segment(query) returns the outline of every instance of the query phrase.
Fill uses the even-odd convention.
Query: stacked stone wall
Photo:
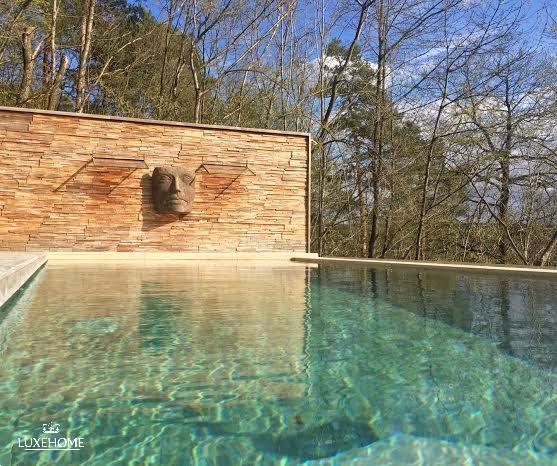
[[[123,119],[105,117],[0,108],[0,250],[103,251],[259,252],[306,251],[308,224],[308,167],[309,136],[304,134]],[[196,173],[193,211],[182,217],[154,211],[151,195],[151,175],[154,168],[161,165],[182,166]]]

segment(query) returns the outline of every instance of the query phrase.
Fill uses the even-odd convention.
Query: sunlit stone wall
[[[306,251],[308,223],[307,209],[309,136],[305,134],[144,121],[84,115],[0,108],[0,250],[105,251],[259,252]],[[154,211],[151,196],[151,173],[159,165],[182,166],[197,173],[195,184],[196,195],[192,212],[182,218]]]

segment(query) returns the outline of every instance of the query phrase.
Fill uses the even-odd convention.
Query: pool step
[[[0,252],[0,307],[4,305],[29,279],[47,260],[47,253],[7,252]]]

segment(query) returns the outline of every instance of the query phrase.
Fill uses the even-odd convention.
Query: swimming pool
[[[473,459],[488,464],[557,464],[557,279],[392,268],[309,267],[292,264],[269,266],[239,263],[228,265],[208,262],[166,267],[75,265],[47,265],[18,298],[0,312],[0,464],[179,464],[351,464],[465,464]]]

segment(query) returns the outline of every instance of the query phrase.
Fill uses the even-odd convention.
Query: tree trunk
[[[194,105],[194,123],[201,123],[201,96],[202,98],[201,90],[201,86],[198,71],[195,64],[195,47],[193,43],[190,51],[189,62],[190,70],[191,70],[194,87],[195,96]]]
[[[56,39],[57,27],[58,5],[58,0],[52,0],[51,5],[52,9],[51,14],[50,35],[49,52],[49,66],[45,73],[45,85],[48,90],[46,99],[47,103],[47,108],[51,109],[53,105],[51,102],[55,91],[53,86],[58,74],[56,70],[56,64],[57,48]],[[55,109],[57,105],[57,101],[54,105]]]
[[[67,56],[63,55],[61,59],[59,67],[56,75],[52,84],[52,89],[50,94],[48,110],[56,110],[59,104],[62,88],[63,80],[68,64],[68,60]]]
[[[159,97],[161,100],[164,93],[164,88],[166,67],[168,59],[168,52],[170,43],[171,31],[174,15],[174,1],[170,1],[169,6],[168,19],[166,31],[165,36],[165,43],[159,83]],[[160,106],[157,113],[160,119]],[[159,101],[159,106],[161,103]]]
[[[319,72],[319,99],[320,111],[321,129],[320,134],[317,139],[318,144],[314,146],[319,157],[319,162],[317,190],[317,252],[320,257],[323,253],[323,212],[324,192],[325,172],[326,160],[325,147],[323,143],[325,136],[324,126],[328,123],[328,115],[326,119],[325,100],[325,72],[324,68],[325,54],[325,23],[324,25],[325,13],[324,2],[320,1],[320,10],[320,49]]]
[[[388,121],[389,127],[388,142],[392,152],[389,157],[389,167],[390,175],[387,180],[388,184],[388,189],[390,194],[386,211],[384,226],[383,241],[379,258],[384,258],[387,252],[388,247],[393,211],[393,194],[395,191],[394,175],[396,171],[395,161],[396,159],[396,155],[392,150],[394,144],[393,135],[394,119],[391,113]]]
[[[510,155],[512,147],[512,138],[513,134],[512,119],[512,111],[510,101],[508,76],[505,81],[505,89],[506,121],[505,138],[504,145],[499,162],[501,173],[500,181],[501,185],[500,195],[497,203],[498,213],[500,220],[500,237],[498,242],[499,262],[503,264],[507,262],[508,258],[508,251],[506,239],[506,228],[508,225],[508,210],[510,198]]]
[[[385,94],[386,60],[386,50],[387,20],[384,8],[384,0],[382,0],[378,3],[377,12],[378,38],[378,59],[376,77],[376,118],[374,122],[373,139],[374,150],[372,158],[373,162],[372,191],[372,206],[370,232],[367,254],[369,258],[375,257],[378,232],[380,193],[380,186],[382,171],[382,164],[384,144],[383,137]]]
[[[435,145],[437,141],[437,136],[442,114],[446,104],[448,85],[450,70],[448,62],[444,75],[443,88],[434,126],[427,150],[426,159],[426,163],[421,190],[420,205],[418,225],[414,246],[415,253],[414,260],[418,260],[423,259],[423,250],[425,219],[428,209],[428,204],[427,193],[431,176],[431,171]]]
[[[319,256],[322,256],[323,252],[323,218],[324,196],[325,173],[326,167],[326,158],[325,147],[321,146],[319,149],[319,169],[318,173],[319,179],[318,186],[318,190],[317,231],[317,251]]]
[[[555,230],[552,237],[540,255],[540,257],[535,261],[534,265],[547,266],[552,256],[553,250],[557,244],[557,230]]]
[[[362,3],[359,3],[360,7],[359,17],[353,37],[343,62],[336,71],[331,83],[330,90],[330,96],[326,108],[324,104],[324,54],[325,46],[324,33],[325,29],[324,20],[325,14],[323,1],[321,4],[321,47],[320,74],[319,78],[320,88],[320,94],[321,120],[319,133],[316,140],[320,142],[320,168],[318,188],[318,205],[317,222],[318,236],[317,240],[318,246],[318,252],[321,256],[323,249],[323,209],[326,159],[325,148],[324,143],[326,136],[330,129],[330,120],[334,107],[339,86],[342,80],[342,77],[351,60],[365,22],[367,12],[371,4],[368,0]]]
[[[81,34],[80,57],[77,75],[75,108],[77,112],[83,112],[87,100],[86,89],[86,77],[90,52],[91,42],[96,0],[85,0],[81,22]]]
[[[21,106],[25,105],[31,96],[32,81],[34,68],[34,59],[35,59],[33,51],[32,43],[34,32],[34,28],[30,27],[27,27],[22,35],[22,44],[21,42],[22,50],[23,66],[22,77],[17,102],[17,106]]]
[[[358,218],[358,255],[365,258],[367,251],[367,244],[366,240],[367,236],[367,224],[365,204],[365,200],[362,177],[362,172],[360,162],[360,153],[357,154],[355,167],[356,187],[356,191],[358,194],[357,200]]]
[[[21,17],[25,11],[31,4],[33,0],[24,0],[21,5],[19,9],[15,15],[12,19],[8,27],[4,27],[2,33],[3,31],[2,37],[3,35],[4,39],[0,44],[0,62],[2,58],[6,49],[6,47],[10,39],[10,35],[15,25]]]

